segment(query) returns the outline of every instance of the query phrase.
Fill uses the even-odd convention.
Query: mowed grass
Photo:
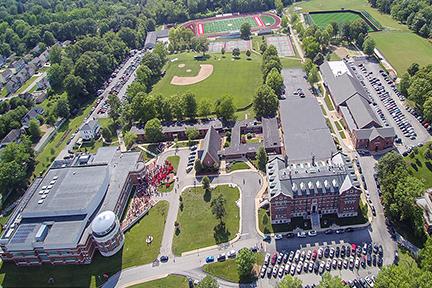
[[[376,33],[370,33],[371,37],[375,40],[377,47],[384,55],[384,56],[398,72],[399,78],[403,74],[412,63],[417,63],[424,66],[432,64],[432,43],[426,39],[412,32],[392,31],[384,31]]]
[[[3,287],[100,287],[104,280],[103,274],[107,272],[110,276],[122,269],[134,266],[146,264],[150,263],[156,259],[160,251],[166,216],[168,212],[168,202],[162,201],[157,204],[136,224],[125,234],[125,241],[123,249],[111,257],[104,257],[96,253],[90,265],[78,265],[50,266],[46,265],[35,267],[22,267],[18,268],[13,264],[7,264],[3,263],[0,269],[0,282]],[[154,239],[151,245],[147,245],[145,240],[148,235],[152,235]],[[48,278],[54,277],[54,284],[48,284]]]
[[[205,34],[212,33],[216,33],[232,31],[238,31],[243,23],[248,23],[250,24],[252,28],[253,28],[259,25],[256,22],[253,17],[249,16],[247,17],[241,17],[218,20],[206,22],[204,24],[204,32]]]
[[[220,185],[206,193],[202,187],[192,188],[182,193],[182,197],[183,209],[180,209],[177,219],[180,225],[180,232],[174,235],[173,244],[173,251],[175,255],[181,255],[181,253],[218,244],[227,242],[235,237],[239,230],[239,209],[235,202],[239,199],[239,190],[236,188],[232,188],[227,185]],[[224,218],[225,228],[221,227],[218,219],[212,214],[211,201],[222,194],[226,200],[225,208],[226,214]]]
[[[301,7],[303,12],[318,11],[347,9],[360,10],[365,10],[384,27],[384,31],[370,33],[370,35],[376,42],[377,48],[383,53],[385,57],[397,71],[400,77],[405,71],[414,62],[424,66],[432,63],[432,45],[428,40],[421,37],[412,32],[407,26],[394,20],[390,15],[381,13],[377,10],[371,7],[367,0],[334,0],[330,1],[314,0],[298,2],[290,8],[292,12],[295,7]]]
[[[362,19],[359,15],[354,13],[348,12],[336,12],[332,13],[326,13],[310,14],[310,16],[313,20],[314,24],[321,28],[325,28],[326,27],[333,22],[335,22],[339,25],[342,25],[344,23],[350,23],[359,19]],[[372,31],[372,28],[368,26],[369,27],[369,31]]]
[[[189,287],[187,278],[185,276],[175,275],[168,275],[167,277],[155,280],[150,281],[143,283],[131,286],[128,288],[185,288]]]
[[[408,165],[408,172],[413,176],[425,182],[426,189],[432,187],[432,160],[427,159],[425,156],[428,146],[432,144],[432,142],[428,142],[422,147],[418,147],[418,153],[411,152],[408,156],[405,157],[405,160]]]
[[[197,54],[187,53],[173,55],[170,57],[179,59],[173,62],[169,61],[166,67],[166,75],[154,86],[152,94],[160,94],[168,96],[180,94],[190,91],[196,95],[198,103],[204,99],[208,99],[213,104],[219,98],[224,95],[230,95],[232,96],[237,109],[243,108],[252,103],[253,96],[258,86],[262,83],[261,62],[261,56],[254,53],[251,56],[250,60],[247,60],[245,54],[241,52],[241,58],[233,61],[230,53],[226,53],[224,58],[219,54],[211,54],[207,60],[199,61],[192,58]],[[213,64],[213,73],[206,79],[196,84],[184,86],[171,85],[170,82],[174,76],[196,76],[200,68],[200,64]],[[185,67],[179,69],[178,64],[185,64]],[[186,72],[187,69],[191,69],[191,72]]]

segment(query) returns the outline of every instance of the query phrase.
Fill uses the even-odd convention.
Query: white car
[[[299,262],[297,266],[297,273],[300,274],[302,272],[303,264],[302,262]]]
[[[308,236],[313,237],[317,235],[317,232],[314,230],[312,230],[308,232]]]
[[[265,255],[264,264],[267,265],[268,265],[270,260],[271,255],[268,253]]]
[[[283,277],[285,268],[284,265],[281,265],[278,272],[278,275],[281,279]]]
[[[236,256],[236,251],[234,250],[232,250],[228,252],[227,255],[228,258],[235,258]]]
[[[304,232],[298,232],[297,235],[297,237],[301,238],[305,238],[306,237],[306,233]]]
[[[283,270],[285,270],[285,274],[289,274],[290,272],[291,263],[289,262],[285,265],[285,269]]]
[[[293,263],[291,266],[290,271],[290,273],[293,277],[296,271],[296,265]]]
[[[276,234],[275,236],[275,240],[281,240],[283,238],[282,234]]]

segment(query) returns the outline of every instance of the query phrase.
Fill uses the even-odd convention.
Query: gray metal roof
[[[264,143],[264,147],[268,149],[270,148],[281,147],[281,141],[279,133],[279,127],[278,123],[277,118],[273,117],[274,118],[262,118],[262,124]]]
[[[385,127],[377,128],[373,127],[373,128],[366,129],[362,129],[354,130],[357,139],[368,139],[370,142],[378,137],[385,138],[394,138],[396,135],[393,127]]]
[[[345,65],[345,67],[341,66],[346,70],[338,71],[333,71],[329,62],[325,61],[320,67],[324,82],[329,89],[336,106],[344,105],[346,101],[355,95],[358,95],[362,97],[367,101],[367,92],[358,80],[352,76],[353,72],[350,67]],[[334,62],[344,62],[340,61],[331,61]]]
[[[203,152],[201,157],[201,161],[203,160],[206,155],[210,155],[211,158],[217,163],[219,163],[219,159],[218,152],[220,150],[221,142],[221,138],[219,134],[213,126],[211,126],[206,135],[204,139],[204,147]]]
[[[69,161],[59,161],[54,164],[41,180],[37,179],[25,194],[23,205],[19,205],[14,212],[10,223],[16,222],[19,216],[22,220],[8,239],[5,234],[10,230],[10,226],[6,228],[0,239],[6,246],[9,251],[16,251],[33,250],[35,246],[44,249],[60,249],[74,248],[86,242],[91,233],[90,225],[92,218],[96,216],[99,211],[109,210],[113,211],[129,172],[137,170],[137,163],[140,153],[136,152],[121,153],[116,147],[104,147],[99,149],[96,155],[86,158],[88,164],[83,164],[77,158]],[[46,237],[39,242],[35,238],[38,231],[43,225],[48,225]]]
[[[150,49],[154,48],[155,45],[157,40],[157,32],[153,31],[147,33],[144,45],[144,49]]]
[[[346,106],[347,106],[358,129],[374,127],[380,127],[382,126],[380,121],[367,100],[357,94],[352,97],[346,101]]]
[[[284,100],[280,100],[279,108],[285,151],[289,161],[310,160],[313,156],[317,159],[328,159],[332,153],[338,152],[337,150],[318,103],[311,95],[304,98],[290,95]]]

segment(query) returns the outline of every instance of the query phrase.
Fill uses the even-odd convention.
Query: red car
[[[352,253],[355,253],[356,251],[357,245],[353,243],[352,245],[351,243],[351,247]]]
[[[277,260],[278,253],[276,251],[272,256],[271,260],[271,264],[274,266]]]
[[[315,250],[317,249],[313,250],[312,255],[312,260],[315,261],[317,257],[317,250]]]

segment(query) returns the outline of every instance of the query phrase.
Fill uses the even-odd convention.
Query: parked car
[[[207,256],[205,261],[207,262],[205,263],[209,263],[214,262],[214,256]]]

